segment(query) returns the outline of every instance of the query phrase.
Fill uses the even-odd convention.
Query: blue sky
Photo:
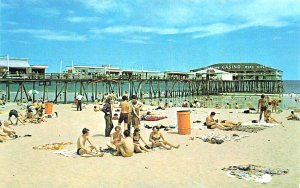
[[[169,70],[184,71],[217,63],[228,62],[255,62],[280,69],[284,71],[284,79],[300,79],[300,0],[215,0],[117,0],[13,0],[0,0],[0,7],[0,55],[8,55],[14,57],[24,57],[30,59],[30,64],[44,64],[49,65],[48,72],[59,72],[61,59],[64,66],[71,65],[72,60],[76,65],[96,65],[111,64],[122,69]]]

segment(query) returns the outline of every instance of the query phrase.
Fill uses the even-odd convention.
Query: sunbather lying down
[[[211,112],[211,114],[207,117],[205,122],[204,125],[207,126],[208,129],[212,129],[217,128],[223,130],[228,130],[241,125],[241,122],[239,122],[237,123],[230,120],[222,120],[219,122],[218,120],[214,120],[214,117],[216,113],[215,112]]]

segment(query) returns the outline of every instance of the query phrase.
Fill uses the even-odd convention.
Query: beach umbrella
[[[40,93],[36,90],[29,90],[28,94],[35,95],[33,94],[38,94]]]

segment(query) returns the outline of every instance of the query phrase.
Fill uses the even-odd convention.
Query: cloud
[[[87,37],[83,35],[79,35],[75,33],[67,32],[57,32],[49,30],[24,29],[15,29],[13,30],[9,30],[9,32],[14,33],[24,34],[28,34],[33,36],[36,38],[38,38],[53,41],[86,41],[87,39]]]
[[[129,38],[123,39],[121,39],[122,42],[129,43],[144,44],[148,44],[152,43],[150,41],[150,37],[140,36],[129,36]]]
[[[116,2],[113,0],[77,0],[82,3],[86,6],[86,7],[91,8],[97,12],[103,13],[104,12],[115,7],[117,7],[117,2]]]
[[[164,35],[187,34],[192,34],[192,38],[199,38],[232,32],[253,27],[285,27],[300,21],[300,0],[264,0],[242,1],[230,1],[222,0],[218,1],[204,0],[166,0],[162,1],[158,0],[148,1],[137,0],[128,2],[116,3],[117,1],[103,1],[89,0],[84,4],[88,7],[103,13],[114,10],[118,10],[115,15],[107,14],[113,17],[114,22],[109,24],[113,26],[97,29],[92,29],[91,32],[111,34],[138,33],[144,33]]]
[[[85,17],[71,16],[73,17],[68,17],[64,19],[67,21],[72,23],[76,23],[91,22],[96,22],[100,20],[100,18],[98,17]]]

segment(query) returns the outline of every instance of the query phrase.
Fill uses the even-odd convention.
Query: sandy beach
[[[21,137],[4,143],[0,143],[0,168],[0,187],[299,187],[300,179],[300,145],[299,141],[300,121],[288,121],[284,118],[290,114],[290,110],[285,110],[279,114],[273,114],[278,120],[283,122],[284,127],[279,125],[271,127],[256,133],[251,133],[236,131],[229,131],[201,129],[197,128],[191,130],[191,135],[177,135],[177,128],[169,131],[160,130],[170,142],[182,145],[179,149],[166,150],[162,149],[157,149],[148,153],[135,154],[129,158],[117,157],[106,153],[103,158],[66,157],[56,154],[51,150],[33,150],[33,146],[63,141],[65,142],[72,141],[73,145],[66,145],[64,149],[76,149],[76,140],[81,134],[81,130],[85,127],[90,129],[91,137],[99,147],[105,148],[110,139],[104,136],[105,123],[102,112],[94,112],[92,103],[79,112],[69,104],[64,105],[54,105],[53,110],[59,113],[58,118],[51,118],[40,124],[28,124],[14,127]],[[246,165],[252,164],[276,168],[289,169],[289,174],[272,176],[272,181],[266,184],[260,184],[253,181],[247,181],[227,176],[222,168],[234,165]],[[247,114],[239,113],[243,109],[225,109],[193,108],[191,112],[191,127],[198,125],[192,121],[199,120],[204,123],[206,116],[212,111],[216,111],[216,119],[230,119],[235,121],[244,122],[258,118],[258,114]],[[222,134],[230,134],[249,135],[249,137],[243,138],[240,142],[226,141],[221,145],[208,143],[196,138],[212,132]],[[166,125],[177,124],[176,113],[179,108],[168,108],[170,109],[155,111],[159,114],[166,115],[168,119],[152,122],[141,121],[141,128],[145,125]],[[16,107],[12,104],[6,108],[2,109],[1,120],[7,119],[9,109]],[[142,129],[141,134],[148,141],[151,129]],[[27,134],[33,135],[30,137],[22,137]],[[118,124],[115,119],[114,125]]]

